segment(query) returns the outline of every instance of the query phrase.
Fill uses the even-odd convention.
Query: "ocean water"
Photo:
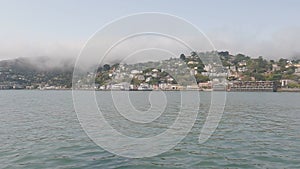
[[[209,140],[202,144],[198,144],[198,138],[208,110],[210,101],[210,92],[200,92],[201,100],[200,109],[195,124],[187,136],[177,145],[169,151],[154,157],[135,159],[121,157],[106,151],[97,145],[89,138],[80,125],[72,103],[72,91],[30,91],[24,90],[14,91],[1,90],[0,95],[0,168],[300,168],[300,93],[227,93],[226,107],[218,127]],[[165,92],[169,102],[166,108],[168,118],[163,118],[150,127],[145,127],[146,134],[142,132],[141,126],[136,126],[121,119],[115,112],[109,98],[110,92],[96,92],[97,100],[101,110],[104,111],[112,126],[124,134],[134,137],[152,136],[164,131],[176,118],[176,112],[178,104],[178,92]],[[146,110],[151,106],[147,100],[150,92],[130,92],[131,104],[138,110]]]

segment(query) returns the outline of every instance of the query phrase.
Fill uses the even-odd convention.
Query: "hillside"
[[[188,85],[187,81],[193,81],[186,75],[190,74],[193,75],[194,79],[198,84],[212,80],[208,72],[210,72],[216,68],[217,61],[212,61],[208,62],[204,59],[210,58],[209,55],[216,54],[220,59],[223,66],[218,72],[224,72],[228,81],[272,81],[277,82],[286,81],[281,87],[296,88],[300,88],[300,60],[295,59],[291,60],[286,59],[272,60],[267,60],[262,57],[252,58],[243,54],[232,55],[226,51],[224,52],[213,52],[199,53],[193,52],[189,55],[182,54],[177,58],[173,58],[156,62],[149,62],[133,64],[122,64],[116,63],[112,65],[107,64],[99,66],[97,72],[88,72],[82,80],[89,78],[95,78],[96,86],[100,87],[115,83],[120,83],[130,79],[129,83],[138,86],[142,84],[153,85],[158,85],[163,83]],[[33,89],[39,88],[42,89],[62,89],[71,88],[72,84],[72,77],[74,60],[66,59],[55,60],[47,57],[36,57],[34,58],[21,58],[10,60],[0,61],[0,89],[24,88]]]
[[[69,60],[65,60],[58,63],[52,62],[51,58],[43,57],[38,57],[36,58],[21,58],[10,60],[0,61],[0,85],[3,88],[24,88],[28,85],[28,88],[37,88],[43,86],[55,86],[63,88],[71,88],[71,82],[73,67],[73,62]]]

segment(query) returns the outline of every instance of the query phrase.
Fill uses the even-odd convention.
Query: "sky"
[[[127,15],[143,12],[160,12],[175,15],[185,19],[195,25],[205,33],[212,42],[217,50],[230,51],[231,54],[243,53],[252,57],[263,56],[270,59],[287,58],[300,56],[300,24],[299,20],[300,12],[300,1],[296,0],[226,0],[223,1],[213,0],[202,1],[198,0],[109,0],[105,1],[97,0],[46,0],[42,1],[38,0],[0,0],[0,60],[21,57],[28,57],[45,56],[61,58],[68,57],[76,57],[87,40],[98,30],[106,24],[114,20]]]

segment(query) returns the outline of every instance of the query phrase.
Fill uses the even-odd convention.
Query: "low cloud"
[[[251,34],[246,34],[241,31],[225,31],[209,32],[208,35],[217,49],[220,50],[227,50],[233,54],[242,53],[248,55],[252,57],[264,56],[264,57],[269,59],[290,58],[300,58],[300,28],[291,28],[287,29],[284,29],[267,35],[263,33],[258,32]]]
[[[83,44],[82,42],[66,41],[55,42],[47,41],[29,40],[21,39],[17,39],[15,40],[5,40],[0,41],[0,60],[11,59],[23,57],[27,58],[28,57],[50,57],[54,59],[57,59],[76,58]]]
[[[240,30],[214,30],[206,33],[218,51],[226,50],[233,54],[242,53],[252,57],[264,56],[264,57],[269,59],[290,58],[300,58],[300,28],[288,28],[267,35],[263,33],[252,33],[254,34],[245,33]],[[29,59],[35,66],[42,68],[53,68],[66,66],[66,63],[74,64],[75,60],[85,43],[84,41],[58,41],[60,42],[25,40],[19,39],[17,40],[0,41],[0,60],[9,59],[20,58],[24,57]],[[180,46],[164,37],[153,38],[145,36],[141,38],[137,38],[122,44],[109,54],[111,55],[103,61],[109,63],[117,62],[125,58],[132,51],[147,47],[170,49],[170,51],[179,57],[180,53],[190,54],[188,53],[191,52],[183,48],[177,48]],[[164,51],[154,51],[153,54],[158,56],[149,56],[152,52],[140,52],[145,56],[137,56],[138,53],[132,57],[131,62],[139,62],[142,60],[150,60],[152,59],[157,60],[163,56],[159,54],[159,52],[164,53]],[[86,58],[86,63],[97,63],[97,58]],[[199,41],[195,41],[191,38],[190,42],[193,43],[192,46],[197,46],[201,49]],[[40,57],[48,58],[40,65]],[[39,62],[34,62],[36,60]]]

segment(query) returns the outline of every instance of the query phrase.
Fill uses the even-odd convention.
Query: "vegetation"
[[[223,66],[229,70],[230,74],[235,74],[227,76],[229,81],[239,80],[248,81],[273,81],[278,82],[282,79],[287,79],[292,80],[296,82],[295,84],[291,84],[289,87],[300,87],[295,85],[298,84],[300,77],[294,73],[297,67],[293,65],[300,63],[300,60],[294,60],[290,61],[282,58],[277,61],[273,60],[267,60],[260,56],[257,58],[251,58],[243,54],[232,55],[227,51],[222,51],[218,52]],[[196,72],[194,77],[198,83],[206,82],[211,79],[207,76],[203,75],[202,72],[206,72],[204,68],[205,66],[198,56],[196,52],[191,52],[189,56],[182,54],[178,57],[179,61],[183,61],[190,69]],[[104,66],[99,68],[99,72],[95,81],[101,85],[106,83],[112,79],[108,76],[109,72],[117,65],[110,66],[105,64]],[[175,79],[167,73],[159,70],[156,77],[151,77],[149,81],[147,81],[148,84],[171,83],[177,83],[175,80],[171,82],[165,80],[170,77]],[[131,84],[138,85],[144,83],[146,78],[150,77],[147,73],[151,72],[152,69],[145,69],[140,75],[145,77],[145,79],[140,80],[136,77],[132,78]],[[139,67],[143,67],[143,63],[138,63]],[[180,76],[183,79],[188,77]],[[168,60],[172,62],[172,59]]]
[[[222,63],[224,67],[234,67],[237,73],[241,78],[243,80],[252,81],[250,80],[263,81],[267,80],[270,81],[278,81],[282,79],[288,79],[296,81],[299,81],[300,77],[297,75],[295,75],[295,71],[297,68],[294,64],[299,64],[299,60],[294,60],[290,61],[282,58],[277,61],[271,60],[267,60],[260,56],[257,58],[251,58],[242,54],[231,55],[227,52],[219,52],[220,58],[221,56]],[[228,77],[228,80],[236,80],[239,78],[231,76],[233,77]]]
[[[218,52],[222,64],[228,73],[228,80],[231,81],[237,80],[250,81],[273,81],[278,82],[283,79],[287,79],[293,82],[287,85],[291,88],[299,88],[300,77],[298,72],[300,71],[300,60],[295,58],[291,60],[283,58],[277,60],[267,60],[261,56],[257,58],[251,58],[243,54],[232,55],[227,51]],[[178,78],[189,81],[185,71],[187,66],[196,79],[197,83],[206,82],[210,80],[208,76],[205,76],[206,68],[202,61],[196,52],[191,52],[190,55],[181,54],[178,58],[171,58],[167,60],[159,62],[155,62],[139,63],[131,65],[125,65],[132,68],[130,69],[142,70],[142,72],[134,74],[133,78],[128,76],[132,73],[127,72],[127,76],[122,79],[131,79],[131,84],[138,85],[145,83],[152,85],[157,85],[161,83],[165,83],[174,84],[179,83]],[[32,66],[24,66],[24,62],[12,62],[0,62],[0,85],[13,84],[18,84],[35,88],[41,85],[58,86],[63,86],[67,88],[70,88],[72,84],[72,72],[73,68],[69,68],[64,70],[60,69],[46,70],[33,69]],[[95,75],[95,83],[101,86],[109,84],[115,75],[115,71],[119,68],[120,64],[117,63],[112,65],[105,64],[99,67]],[[177,71],[175,76],[162,69],[163,67],[168,67]],[[158,72],[152,72],[155,67]]]

